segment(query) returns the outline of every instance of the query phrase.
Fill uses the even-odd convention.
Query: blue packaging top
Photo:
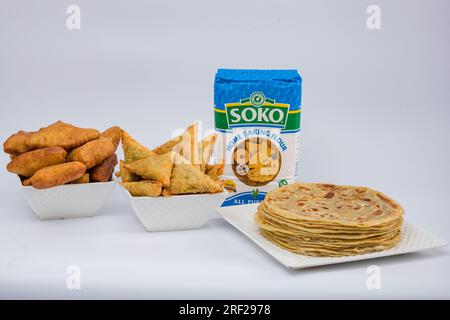
[[[286,70],[265,70],[243,69],[218,69],[215,77],[214,90],[214,107],[218,110],[225,110],[225,104],[234,102],[238,102],[243,99],[248,98],[255,92],[259,92],[263,93],[265,97],[281,103],[286,103],[290,105],[290,111],[299,110],[301,106],[302,86],[302,79],[297,70],[290,69]]]
[[[219,79],[237,81],[249,81],[272,80],[290,80],[302,82],[302,79],[297,70],[292,69],[280,70],[267,70],[245,69],[218,69],[216,76],[216,80]]]

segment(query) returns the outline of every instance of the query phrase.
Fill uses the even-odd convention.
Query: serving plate
[[[447,241],[411,223],[404,221],[402,228],[402,234],[400,242],[394,247],[384,251],[345,257],[315,257],[296,254],[283,249],[277,246],[268,240],[259,233],[259,227],[254,223],[253,218],[259,204],[244,205],[221,207],[218,210],[219,214],[227,221],[237,229],[244,234],[275,259],[289,269],[298,269],[324,265],[334,264],[375,258],[402,254],[431,249],[448,245]]]

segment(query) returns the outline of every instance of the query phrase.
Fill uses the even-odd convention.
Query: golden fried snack
[[[74,180],[68,183],[71,184],[80,184],[89,183],[90,181],[90,175],[89,173],[85,173],[84,175],[79,178]]]
[[[154,181],[142,180],[144,181],[134,182],[122,182],[121,185],[130,192],[131,195],[140,197],[141,196],[157,197],[161,195],[162,190],[162,186],[161,183]]]
[[[100,137],[109,138],[115,147],[116,151],[121,139],[122,130],[121,128],[117,126],[113,126],[104,131],[100,134]]]
[[[198,123],[196,122],[188,127],[182,134],[166,142],[153,150],[154,153],[159,154],[164,154],[168,152],[173,151],[180,153],[185,158],[190,161],[191,164],[199,165],[200,163],[197,137],[198,135]]]
[[[201,143],[201,155],[200,159],[201,161],[200,168],[202,172],[205,172],[205,168],[211,157],[214,149],[215,141],[216,143],[217,134],[211,134],[203,139]]]
[[[116,154],[112,154],[103,161],[102,163],[95,167],[91,169],[90,174],[90,181],[95,182],[107,182],[111,180],[114,169],[117,164],[118,163]]]
[[[42,189],[49,188],[68,183],[81,177],[85,174],[87,167],[81,162],[77,161],[73,161],[46,167],[39,170],[30,178],[23,181],[24,185],[28,186],[30,185],[37,189]]]
[[[191,194],[200,193],[217,193],[223,191],[223,187],[219,184],[215,182],[207,175],[201,172],[199,168],[191,164],[176,164],[173,169],[169,187],[163,189],[163,195]]]
[[[223,176],[224,168],[224,164],[220,164],[210,165],[207,164],[205,168],[205,173],[215,181],[219,180],[219,178],[222,174]]]
[[[125,162],[122,160],[120,160],[120,170],[119,175],[121,178],[122,182],[136,182],[140,180],[141,180],[139,176],[135,175],[135,174],[130,172],[129,170],[125,168]]]
[[[4,152],[5,152],[12,155],[17,155],[33,150],[33,148],[32,148],[26,144],[27,139],[28,141],[29,136],[35,133],[36,132],[26,132],[21,130],[16,133],[11,135],[4,143],[3,146]]]
[[[41,129],[37,132],[32,133],[24,140],[28,148],[35,149],[56,146],[60,146],[67,150],[76,148],[90,141],[98,138],[100,134],[98,130],[81,128],[59,121],[49,126]]]
[[[100,164],[105,159],[111,155],[115,153],[115,148],[113,144],[110,139],[101,137],[101,138],[91,141],[75,149],[69,154],[68,159],[71,161],[79,161],[84,163],[88,169],[92,168]]]
[[[125,158],[125,162],[128,163],[145,158],[149,156],[155,154],[151,150],[142,145],[129,135],[126,131],[122,131],[121,137],[122,141],[122,146],[124,153]]]
[[[7,170],[10,172],[21,175],[25,177],[30,177],[37,171],[42,168],[53,165],[57,164],[64,163],[66,159],[67,153],[64,148],[58,147],[49,147],[47,148],[39,149],[27,152],[17,156],[7,165]]]
[[[131,163],[124,164],[124,167],[133,173],[142,177],[142,179],[159,181],[164,186],[168,186],[170,183],[170,179],[174,163],[173,162],[173,156],[171,151],[167,153],[162,155],[151,155],[143,159],[138,160]]]

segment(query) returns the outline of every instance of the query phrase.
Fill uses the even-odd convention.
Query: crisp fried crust
[[[39,170],[30,178],[23,181],[24,185],[30,185],[37,189],[44,189],[54,187],[60,185],[65,184],[81,177],[85,174],[86,170],[86,166],[81,162],[73,161],[46,167]]]
[[[134,161],[142,159],[154,154],[151,150],[147,148],[138,142],[133,138],[125,131],[123,131],[121,136],[122,140],[122,146],[124,153],[126,163],[130,163]]]
[[[182,134],[164,143],[158,147],[152,150],[153,152],[160,155],[172,151],[180,153],[185,158],[190,161],[191,164],[199,165],[200,161],[199,157],[200,155],[197,138],[198,134],[198,123],[196,122],[188,127]]]
[[[85,173],[84,175],[79,178],[74,180],[68,183],[73,184],[78,184],[89,183],[90,181],[90,177],[89,173]]]
[[[21,175],[25,177],[31,177],[35,172],[44,167],[61,163],[64,163],[66,159],[67,153],[64,148],[58,147],[49,147],[47,148],[39,149],[32,151],[27,152],[15,157],[7,166],[7,171]]]
[[[69,150],[80,146],[90,141],[98,138],[100,134],[98,130],[81,128],[59,121],[49,126],[41,129],[38,132],[32,133],[24,140],[27,147],[33,149],[57,146],[63,147],[64,149]]]
[[[131,163],[125,164],[125,168],[135,174],[140,176],[144,179],[157,181],[161,182],[163,186],[169,186],[173,166],[172,153],[168,151],[168,153],[161,155],[152,155],[146,158],[135,161]]]
[[[201,172],[199,168],[191,164],[176,164],[173,169],[170,183],[169,187],[165,188],[163,191],[163,195],[191,194],[200,193],[215,193],[222,192],[223,190],[222,186],[214,181],[208,176]]]
[[[110,181],[115,167],[118,163],[116,154],[112,154],[103,161],[102,163],[95,167],[91,169],[90,174],[90,180],[93,182],[105,182]]]
[[[115,152],[115,148],[113,144],[110,139],[101,137],[101,138],[91,141],[72,151],[68,156],[69,160],[74,161],[79,161],[84,163],[88,169],[92,168],[98,165]]]
[[[128,169],[125,168],[125,161],[121,160],[120,161],[120,175],[122,182],[136,182],[140,180],[141,180],[141,178],[128,170]]]
[[[117,126],[113,126],[104,131],[100,134],[100,137],[102,137],[110,139],[114,146],[116,151],[121,139],[122,130],[121,128]]]
[[[121,185],[130,192],[131,195],[139,197],[143,196],[156,197],[160,196],[162,191],[162,187],[161,183],[155,181],[151,181],[143,180],[142,181],[136,182],[122,182]]]
[[[3,146],[4,152],[5,152],[14,156],[17,155],[33,150],[33,148],[32,148],[26,144],[26,142],[31,135],[35,133],[33,132],[18,131],[17,133],[13,134],[4,142]]]

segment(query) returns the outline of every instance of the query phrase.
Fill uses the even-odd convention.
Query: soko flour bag
[[[214,103],[215,127],[218,134],[218,139],[215,152],[216,162],[224,163],[225,188],[237,192],[224,202],[224,206],[259,202],[264,199],[266,192],[275,188],[295,181],[297,177],[298,147],[300,131],[302,79],[296,70],[253,70],[219,69],[215,77],[214,92]]]

